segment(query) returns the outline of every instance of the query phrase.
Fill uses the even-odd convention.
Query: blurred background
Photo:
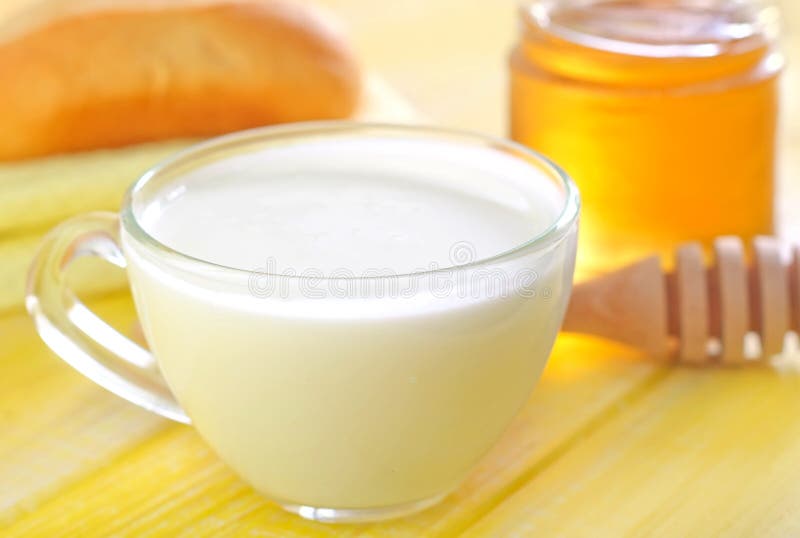
[[[409,98],[421,111],[437,121],[460,127],[485,131],[495,134],[505,134],[507,127],[507,85],[508,71],[505,59],[518,37],[518,10],[521,0],[405,0],[388,8],[384,3],[355,0],[321,0],[317,2],[336,12],[349,26],[360,56],[368,66],[378,71],[396,88]],[[789,71],[784,83],[793,89],[799,84],[794,58],[800,55],[800,3],[795,0],[779,0],[778,4],[783,12],[785,47],[789,61]],[[792,119],[792,124],[798,124],[792,90],[785,99],[786,117]],[[789,130],[796,138],[798,128]],[[374,38],[378,32],[382,39]]]
[[[507,107],[506,84],[508,73],[506,58],[518,36],[518,9],[523,0],[404,0],[400,2],[366,2],[362,0],[302,0],[308,3],[326,7],[344,21],[350,36],[367,68],[376,71],[411,101],[422,112],[435,121],[458,127],[505,134],[507,125]],[[795,0],[777,0],[784,17],[784,39],[789,58],[790,73],[786,78],[789,86],[795,87],[794,50],[800,57],[800,3]],[[0,4],[0,21],[13,20],[37,4],[37,0],[3,0]],[[69,4],[71,0],[59,0],[48,5]],[[792,99],[786,99],[787,105],[792,110]]]

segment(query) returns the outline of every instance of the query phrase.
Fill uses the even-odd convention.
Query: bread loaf
[[[175,138],[202,137],[271,123],[347,117],[357,107],[361,82],[357,63],[345,41],[326,19],[304,5],[281,0],[223,0],[198,2],[191,0],[148,0],[141,3],[85,0],[86,8],[69,11],[0,40],[0,161]]]

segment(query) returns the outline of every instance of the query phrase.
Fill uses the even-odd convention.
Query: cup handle
[[[153,355],[114,329],[85,306],[66,285],[66,270],[73,261],[84,256],[96,256],[123,269],[127,264],[120,246],[118,215],[107,212],[96,212],[72,218],[57,227],[46,235],[29,271],[26,295],[26,306],[35,323],[38,333],[48,347],[79,372],[107,390],[131,402],[155,413],[178,422],[189,424],[191,420],[175,399],[158,369]]]

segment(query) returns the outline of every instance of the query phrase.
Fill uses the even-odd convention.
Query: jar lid
[[[534,62],[561,75],[582,80],[615,81],[622,84],[635,83],[645,86],[696,82],[721,78],[750,70],[768,55],[778,33],[779,17],[777,7],[761,1],[712,0],[535,0],[522,8],[526,56]]]

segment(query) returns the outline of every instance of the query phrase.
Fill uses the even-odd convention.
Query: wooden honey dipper
[[[736,237],[720,237],[713,244],[714,261],[710,267],[705,267],[702,248],[697,242],[677,247],[674,271],[665,272],[658,256],[653,256],[609,274],[575,286],[562,330],[599,336],[640,348],[655,356],[666,357],[687,364],[719,364],[732,365],[765,361],[783,350],[785,334],[791,330],[800,332],[800,247],[792,248],[792,261],[787,265],[782,261],[778,239],[758,236],[753,242],[752,260],[748,267],[742,241]],[[745,353],[745,337],[748,332],[758,333],[761,341],[761,355],[753,361]],[[717,338],[721,349],[717,357],[709,353],[709,342]]]

